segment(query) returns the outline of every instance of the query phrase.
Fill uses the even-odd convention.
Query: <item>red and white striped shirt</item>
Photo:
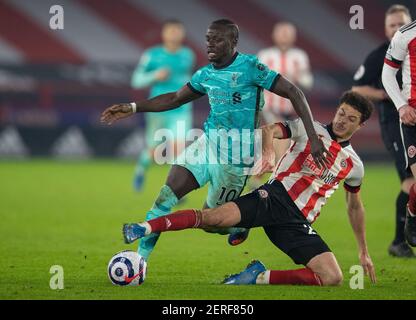
[[[322,207],[330,196],[338,189],[339,183],[345,179],[344,186],[347,191],[354,193],[359,191],[364,174],[364,167],[361,160],[348,141],[338,143],[333,133],[331,125],[326,126],[314,121],[314,126],[317,133],[321,138],[326,148],[334,156],[327,168],[323,168],[319,169],[315,164],[310,151],[310,144],[302,122],[299,118],[295,120],[283,123],[282,127],[286,134],[292,141],[289,149],[280,160],[270,182],[276,179],[282,183],[291,198],[307,220],[312,224],[319,215]]]
[[[383,75],[383,83],[386,90],[395,104],[396,108],[399,108],[405,104],[407,104],[412,107],[416,108],[416,21],[413,22],[402,27],[397,31],[392,39],[384,60],[385,64],[395,69],[402,67],[402,89],[401,96],[395,93],[399,94],[399,87],[396,91],[394,88]],[[392,77],[392,81],[396,81],[395,77]]]
[[[272,70],[276,71],[283,75],[284,77],[305,89],[311,89],[313,82],[313,77],[310,71],[310,67],[308,55],[304,50],[297,48],[291,48],[284,52],[276,47],[272,47],[261,50],[258,54],[258,59]],[[283,98],[265,90],[264,96],[265,100],[264,111],[273,113],[277,116],[281,116],[294,115],[295,113],[292,105],[289,99]]]

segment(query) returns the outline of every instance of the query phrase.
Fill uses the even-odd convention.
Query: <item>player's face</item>
[[[397,30],[404,25],[409,23],[411,22],[411,18],[404,13],[402,12],[397,12],[386,16],[385,23],[385,34],[388,39],[391,40]]]
[[[162,39],[163,43],[172,45],[178,45],[182,44],[183,41],[185,36],[185,32],[184,28],[181,24],[175,23],[168,23],[163,27],[162,32]]]
[[[361,119],[361,113],[348,104],[342,103],[338,108],[334,118],[332,122],[333,126],[333,131],[338,138],[345,139],[349,139],[357,130],[361,128],[363,124],[360,123]]]
[[[296,40],[296,30],[294,26],[290,24],[280,24],[282,25],[277,25],[274,29],[272,37],[274,42],[276,46],[282,50],[287,50],[290,48],[295,44]]]
[[[235,47],[235,42],[229,32],[224,28],[218,27],[210,27],[207,31],[206,36],[206,40],[208,60],[215,65],[216,64],[221,64],[225,62],[233,55]]]

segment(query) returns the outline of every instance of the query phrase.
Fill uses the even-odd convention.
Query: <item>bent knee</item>
[[[337,269],[332,269],[334,270],[329,270],[323,274],[320,275],[321,282],[323,286],[339,286],[342,284],[343,280],[343,275],[341,270]]]

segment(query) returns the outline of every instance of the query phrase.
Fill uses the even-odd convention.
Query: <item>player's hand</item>
[[[370,277],[370,279],[372,283],[376,283],[377,279],[376,280],[375,269],[373,263],[368,253],[360,253],[359,257],[361,265],[363,268],[365,275]]]
[[[399,113],[401,121],[406,125],[409,125],[414,126],[416,123],[416,109],[409,106],[409,105],[405,105],[399,108]]]
[[[170,75],[170,73],[169,69],[161,69],[156,72],[155,77],[157,81],[164,81],[168,79]]]
[[[267,172],[273,172],[275,165],[276,160],[276,156],[275,152],[272,148],[271,150],[263,150],[262,156],[255,167],[255,172],[258,172],[258,175],[261,175]]]
[[[316,136],[316,138],[310,140],[311,146],[311,154],[315,162],[319,169],[323,167],[325,167],[326,168],[330,161],[330,158],[332,158],[332,154],[326,149],[323,143],[323,141]]]
[[[130,104],[117,104],[108,108],[102,113],[100,121],[109,125],[110,125],[116,121],[130,116],[134,113]]]

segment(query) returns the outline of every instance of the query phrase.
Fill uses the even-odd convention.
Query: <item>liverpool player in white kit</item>
[[[406,166],[410,167],[414,177],[416,177],[416,78],[416,20],[411,23],[405,25],[398,30],[393,37],[385,57],[382,75],[382,80],[384,88],[392,100],[400,115],[402,139],[406,155]],[[410,187],[405,226],[405,236],[408,243],[412,246],[416,246],[416,183]],[[396,77],[396,73],[401,66],[402,70],[402,90],[400,90]]]
[[[373,104],[357,93],[346,92],[341,98],[336,114],[330,125],[323,125],[315,121],[315,129],[331,155],[325,168],[316,166],[310,152],[310,144],[303,124],[300,120],[281,122],[263,127],[263,156],[260,164],[263,171],[271,170],[275,165],[275,154],[273,148],[273,138],[282,139],[288,138],[292,140],[290,148],[280,160],[270,181],[251,193],[213,209],[201,210],[184,210],[143,223],[130,225],[129,235],[124,234],[126,243],[151,233],[186,229],[187,228],[226,227],[237,226],[246,228],[263,227],[270,240],[281,250],[291,257],[296,264],[303,264],[305,268],[294,270],[269,270],[259,261],[254,261],[241,273],[227,277],[224,284],[291,284],[314,285],[339,285],[343,280],[342,272],[333,253],[311,225],[318,217],[322,207],[339,186],[340,182],[344,180],[349,218],[358,244],[360,263],[373,282],[376,281],[374,267],[367,248],[365,232],[364,209],[359,193],[364,174],[363,164],[349,143],[351,136],[362,127],[373,111]]]

